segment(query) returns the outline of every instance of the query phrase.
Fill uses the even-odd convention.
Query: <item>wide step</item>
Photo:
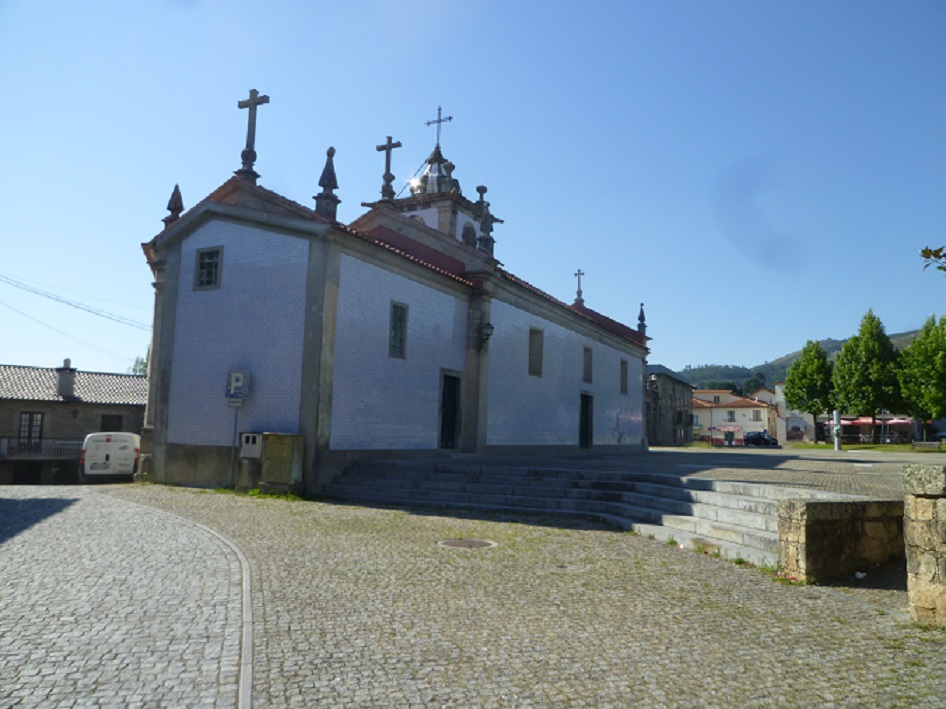
[[[366,504],[414,505],[439,507],[527,511],[544,513],[594,516],[617,527],[688,547],[697,547],[733,559],[740,558],[755,564],[776,565],[778,556],[777,500],[782,498],[816,496],[807,491],[763,485],[661,474],[580,470],[575,468],[495,466],[473,464],[423,463],[375,461],[356,465],[342,473],[326,490],[326,496]]]

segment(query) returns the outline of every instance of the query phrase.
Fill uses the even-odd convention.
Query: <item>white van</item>
[[[86,436],[81,450],[79,468],[79,480],[83,483],[96,476],[131,475],[137,472],[140,452],[140,435],[120,432],[112,433],[92,433]]]

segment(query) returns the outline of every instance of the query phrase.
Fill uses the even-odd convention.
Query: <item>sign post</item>
[[[233,438],[230,466],[230,479],[232,487],[236,487],[237,476],[236,469],[236,454],[238,446],[238,415],[240,409],[249,395],[250,375],[248,371],[231,371],[228,375],[228,379],[225,393],[229,404],[234,409]]]

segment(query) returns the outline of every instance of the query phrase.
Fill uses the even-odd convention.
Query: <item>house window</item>
[[[390,319],[389,342],[389,357],[402,358],[406,358],[407,316],[407,305],[391,302]]]
[[[210,289],[220,287],[223,252],[223,247],[216,247],[208,249],[201,249],[196,252],[196,257],[195,278],[194,285],[195,289]]]
[[[103,432],[118,432],[122,431],[122,415],[104,414],[101,417],[101,425],[100,430]]]
[[[699,425],[699,416],[696,414],[691,414],[691,423],[694,427]]]
[[[27,452],[39,452],[42,438],[43,418],[43,414],[36,412],[22,412],[20,416],[20,420],[18,442],[18,451],[22,453]]]
[[[762,420],[762,412],[759,410],[753,410],[752,413],[752,420],[756,422],[761,422]]]
[[[42,434],[43,414],[35,412],[22,412],[20,418],[19,438],[22,440],[37,441],[42,438]]]
[[[726,420],[731,423],[736,421],[736,416],[735,411],[729,410],[731,411],[727,411],[727,415]]]
[[[627,360],[623,359],[620,362],[620,393],[624,395],[628,394],[628,364]]]
[[[530,328],[529,335],[528,372],[530,376],[534,376],[541,377],[543,370],[543,331],[538,329]]]
[[[720,403],[720,396],[718,395],[714,395],[713,398],[713,403],[716,404]]]
[[[593,357],[591,348],[587,347],[584,347],[583,366],[583,381],[586,383],[592,383],[592,377]]]

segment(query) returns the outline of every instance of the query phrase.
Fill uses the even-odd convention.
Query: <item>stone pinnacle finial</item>
[[[336,221],[337,206],[341,201],[333,192],[338,186],[333,159],[336,151],[334,147],[329,147],[326,152],[327,156],[325,164],[318,185],[323,188],[322,192],[314,197],[316,204],[316,212]]]
[[[184,210],[184,207],[180,190],[176,183],[166,209],[171,213],[166,217],[162,219],[166,228],[179,219],[181,214]]]
[[[640,308],[638,320],[638,330],[642,335],[646,334],[646,320],[644,310],[644,303],[640,303]]]

